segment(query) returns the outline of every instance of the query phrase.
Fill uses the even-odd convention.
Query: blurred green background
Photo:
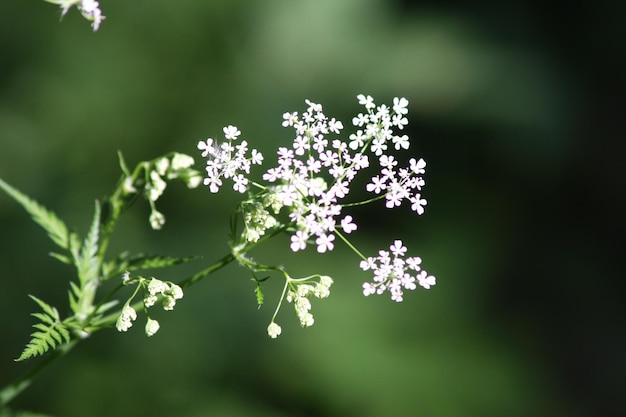
[[[293,274],[325,273],[336,278],[330,299],[313,303],[316,325],[302,331],[291,309],[281,311],[282,337],[272,341],[264,334],[282,283],[276,279],[267,283],[267,305],[258,311],[247,272],[233,265],[190,290],[172,313],[160,315],[160,334],[148,340],[137,325],[128,334],[100,331],[48,371],[12,406],[59,416],[479,416],[617,416],[626,414],[624,272],[621,263],[624,235],[624,2],[569,3],[566,7],[531,1],[487,2],[475,7],[452,1],[316,0],[297,1],[191,0],[101,0],[106,20],[96,34],[74,9],[59,23],[59,9],[42,1],[5,0],[0,3],[0,177],[37,199],[82,233],[87,229],[94,201],[110,192],[119,175],[116,152],[122,150],[130,166],[172,150],[194,154],[196,141],[221,134],[221,127],[232,123],[272,161],[276,146],[290,144],[291,132],[280,127],[282,112],[303,110],[305,97],[323,104],[326,114],[348,122],[359,110],[356,94],[372,94],[380,104],[400,95],[410,99],[409,130],[414,144],[405,158],[418,155],[427,159],[426,215],[416,218],[405,206],[391,215],[379,206],[356,212],[361,229],[354,242],[367,254],[399,237],[439,281],[434,289],[407,294],[404,303],[395,304],[386,297],[362,297],[359,286],[368,277],[358,270],[357,259],[340,244],[332,254],[289,255],[286,237],[254,254],[260,261],[285,263]],[[31,293],[57,306],[66,306],[67,282],[73,272],[47,256],[53,245],[14,201],[0,193],[0,384],[4,385],[32,365],[13,362],[28,339],[34,305],[26,296]],[[161,233],[149,230],[147,205],[139,204],[121,221],[111,249],[179,255],[204,255],[206,263],[227,253],[227,219],[238,198],[227,190],[218,199],[203,188],[190,193],[177,184],[158,202],[168,221]],[[176,280],[194,267],[160,271],[160,278]]]

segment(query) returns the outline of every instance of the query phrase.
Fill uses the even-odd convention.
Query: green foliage
[[[70,234],[65,224],[52,212],[0,179],[0,187],[20,204],[23,206],[26,211],[30,214],[34,221],[44,228],[53,242],[63,249],[69,249],[71,240]]]
[[[259,279],[255,277],[251,279],[256,283],[256,286],[254,290],[256,298],[257,303],[260,309],[264,302],[264,294],[262,288],[261,283],[265,281],[270,277],[268,276],[263,278]]]
[[[90,229],[86,238],[80,250],[80,253],[75,253],[75,258],[79,281],[83,284],[95,281],[98,277],[99,262],[98,261],[98,249],[100,222],[100,206],[97,201],[95,205],[94,215]]]
[[[256,297],[257,303],[260,309],[261,306],[264,302],[264,296],[261,285],[258,282],[257,285],[254,290]]]
[[[178,265],[200,258],[198,256],[186,257],[173,257],[157,255],[138,254],[132,255],[127,252],[123,252],[114,259],[104,263],[102,270],[103,280],[107,280],[111,278],[122,274],[127,271],[129,272],[154,268],[159,268]]]
[[[35,356],[42,355],[50,349],[54,349],[59,345],[69,342],[71,338],[69,330],[62,323],[57,309],[49,305],[43,301],[31,295],[30,296],[42,309],[44,313],[33,313],[32,315],[41,321],[33,326],[37,331],[31,334],[32,338],[20,356],[15,361],[21,361]]]

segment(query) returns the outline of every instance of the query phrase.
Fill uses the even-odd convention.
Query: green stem
[[[344,235],[337,230],[334,231],[335,235],[336,235],[351,249],[360,257],[364,260],[368,259],[354,246],[354,245],[350,243]]]
[[[68,353],[81,339],[74,339],[67,343],[62,345],[47,356],[28,372],[3,388],[0,392],[0,411],[12,400],[28,388],[40,373],[54,362]]]
[[[188,287],[192,285],[210,275],[235,260],[235,257],[231,252],[203,270],[184,280],[177,284],[183,288]]]

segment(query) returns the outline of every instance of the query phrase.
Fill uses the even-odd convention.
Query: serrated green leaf
[[[52,328],[50,329],[50,333],[52,337],[56,342],[60,344],[63,343],[63,339],[61,335],[56,329]],[[54,349],[54,347],[56,346],[52,345]]]
[[[264,303],[264,296],[261,285],[259,284],[258,283],[254,290],[256,297],[257,303],[259,307]]]
[[[21,361],[31,357],[41,355],[51,349],[55,349],[59,345],[69,342],[71,337],[69,332],[60,321],[60,318],[57,309],[51,306],[30,294],[31,299],[35,301],[45,313],[33,313],[32,315],[42,321],[33,325],[33,327],[36,331],[31,334],[31,339],[20,356],[15,361]]]
[[[45,332],[47,331],[49,326],[46,325],[42,323],[36,323],[36,324],[31,327],[33,327],[40,330]]]
[[[43,206],[2,180],[0,178],[0,187],[23,207],[31,216],[34,221],[44,228],[53,242],[63,249],[69,249],[69,235],[68,230],[64,222],[57,217],[54,213],[48,210]]]
[[[80,299],[81,295],[81,291],[77,284],[73,283],[75,282],[70,281],[70,289],[68,292],[70,309],[75,313],[77,313],[79,309],[78,299]]]
[[[95,205],[94,216],[88,234],[82,246],[76,263],[79,279],[81,283],[92,282],[98,278],[98,260],[97,255],[99,238],[100,220],[100,206],[97,201]]]
[[[60,318],[57,309],[49,305],[43,301],[32,295],[29,295],[30,298],[36,302],[45,313],[51,317],[57,322]],[[39,313],[33,313],[36,314],[41,314]]]
[[[157,255],[148,255],[144,254],[130,255],[127,253],[122,253],[115,259],[106,263],[106,264],[103,268],[104,281],[113,277],[122,275],[126,271],[134,271],[155,268],[159,268],[177,265],[201,258],[199,256],[183,257],[172,257]]]
[[[49,316],[45,314],[39,313],[32,313],[31,315],[43,322],[49,324],[53,324],[55,321],[55,319],[54,319]]]
[[[71,335],[69,331],[66,327],[62,326],[57,326],[56,329],[58,331],[62,338],[66,343],[70,341],[71,337]]]
[[[65,264],[72,265],[73,263],[71,258],[65,255],[60,254],[55,252],[50,252],[49,255],[54,258]]]

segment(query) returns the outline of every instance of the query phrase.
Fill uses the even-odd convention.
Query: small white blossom
[[[334,247],[334,243],[333,242],[335,238],[336,237],[332,234],[322,234],[316,239],[317,249],[318,253],[323,253],[327,251],[331,251]]]
[[[152,210],[149,220],[152,229],[157,230],[161,229],[165,222],[165,216],[160,212],[156,210]]]
[[[416,280],[423,288],[428,289],[436,284],[436,280],[434,276],[430,276],[420,267],[421,259],[417,257],[412,257],[404,258],[407,249],[401,240],[395,240],[393,244],[389,247],[390,251],[385,251],[381,250],[378,257],[371,257],[361,261],[360,268],[365,271],[370,270],[374,273],[374,282],[367,282],[363,284],[363,295],[368,296],[374,294],[381,294],[386,291],[389,291],[392,300],[398,302],[402,302],[404,290],[412,291],[416,289]]]
[[[233,140],[237,138],[241,133],[235,126],[230,125],[228,126],[223,128],[223,131],[226,139]]]
[[[159,330],[160,326],[159,322],[150,318],[148,318],[145,328],[145,332],[148,337],[153,336]]]
[[[280,335],[282,330],[280,326],[276,323],[272,321],[269,325],[267,329],[268,335],[272,338],[276,338]]]
[[[121,332],[125,332],[132,326],[132,322],[137,319],[137,314],[135,310],[130,305],[126,304],[123,308],[121,313],[116,323],[117,330]]]
[[[219,145],[211,138],[198,142],[197,148],[202,151],[201,155],[207,158],[206,165],[206,171],[207,175],[204,179],[204,184],[207,185],[212,193],[217,193],[223,183],[222,178],[232,179],[234,183],[233,189],[243,194],[247,189],[249,182],[247,176],[250,172],[250,168],[252,164],[261,164],[263,160],[263,155],[255,149],[251,149],[251,157],[246,156],[248,149],[247,142],[243,141],[235,146],[233,143],[237,139],[241,133],[235,126],[230,125],[223,128],[224,135],[227,141]]]

